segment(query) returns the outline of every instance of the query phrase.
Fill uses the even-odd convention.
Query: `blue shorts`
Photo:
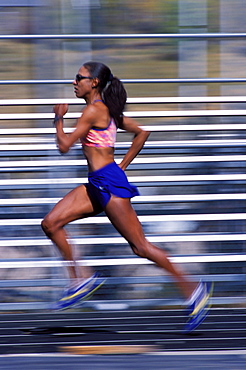
[[[138,189],[133,185],[129,183],[125,173],[115,162],[113,162],[95,171],[89,172],[88,177],[89,182],[86,186],[89,194],[95,201],[97,201],[104,209],[111,197],[111,194],[121,198],[130,198],[139,195]]]

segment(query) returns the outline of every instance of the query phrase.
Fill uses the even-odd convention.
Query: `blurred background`
[[[245,97],[246,9],[244,0],[131,0],[0,0],[0,115],[1,172],[0,277],[0,310],[12,309],[47,308],[47,303],[56,298],[66,279],[66,270],[54,266],[59,256],[40,230],[40,221],[59,199],[86,177],[87,170],[80,149],[76,146],[66,155],[61,157],[55,146],[54,132],[50,132],[52,119],[41,114],[52,113],[52,102],[48,99],[74,99],[72,80],[82,64],[90,60],[100,61],[110,66],[114,75],[124,82],[129,98],[174,98],[172,102],[154,103],[149,102],[128,104],[125,111],[135,113],[141,125],[162,128],[153,132],[139,157],[143,162],[131,164],[127,173],[139,187],[142,199],[133,201],[134,207],[141,218],[146,235],[170,253],[187,273],[191,273],[195,281],[205,277],[216,282],[214,304],[245,305],[245,203],[246,199],[244,115],[230,113],[245,109],[245,101],[232,99],[213,103],[206,99],[196,102],[194,97]],[[174,288],[172,281],[156,267],[147,263],[131,263],[134,257],[128,245],[121,240],[112,226],[105,221],[94,220],[84,224],[79,222],[69,225],[67,229],[72,236],[78,258],[83,255],[109,277],[107,283],[86,306],[95,308],[136,306],[177,305],[181,303],[179,293]],[[127,134],[119,132],[115,158],[122,158],[132,138]],[[186,111],[188,116],[154,116],[156,111]],[[189,112],[193,109],[202,111],[221,110],[217,116],[202,114],[192,116]],[[7,104],[5,99],[29,99],[29,103]],[[75,113],[81,110],[81,102],[71,104],[70,111]],[[108,37],[66,37],[66,35],[108,35]],[[238,33],[237,37],[219,37],[218,33]],[[32,104],[31,99],[47,99],[45,103]],[[66,119],[66,127],[73,125],[75,119]],[[149,37],[151,35],[166,34],[166,37]],[[196,125],[206,125],[205,129],[196,129]],[[153,116],[141,114],[140,112],[153,112]],[[112,258],[119,259],[116,263],[109,263]],[[172,124],[177,128],[164,130]],[[143,37],[123,37],[137,34]],[[187,102],[175,98],[190,98]],[[183,261],[175,257],[184,256]],[[188,37],[177,37],[184,34]]]

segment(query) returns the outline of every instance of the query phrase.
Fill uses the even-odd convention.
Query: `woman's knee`
[[[144,258],[148,258],[148,242],[146,241],[142,241],[144,242],[136,243],[129,243],[134,253],[138,256]]]
[[[54,234],[57,228],[57,226],[56,222],[47,214],[41,222],[41,227],[44,232],[47,236]]]

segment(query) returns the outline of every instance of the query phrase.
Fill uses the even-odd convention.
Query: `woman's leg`
[[[88,194],[85,186],[81,185],[70,192],[54,206],[54,208],[46,215],[41,224],[43,230],[49,239],[51,239],[58,248],[61,254],[66,261],[71,261],[71,266],[68,267],[68,271],[71,278],[79,278],[78,273],[75,267],[75,263],[71,246],[68,242],[67,234],[64,228],[65,225],[75,220],[91,216],[97,214],[103,210],[100,207],[93,203]]]
[[[123,237],[127,240],[135,254],[148,259],[156,263],[160,267],[166,270],[170,274],[172,275],[183,294],[188,299],[194,290],[196,285],[188,281],[185,277],[170,261],[166,253],[161,249],[152,244],[146,240],[142,227],[132,206],[129,198],[120,198],[112,196],[105,209],[107,215],[111,222]]]

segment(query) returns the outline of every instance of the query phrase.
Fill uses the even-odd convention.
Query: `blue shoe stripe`
[[[191,319],[191,320],[187,322],[183,330],[184,333],[190,333],[196,329],[204,320],[208,314],[210,309],[210,307],[207,307],[203,309],[203,311],[198,314],[200,315],[197,315]]]

